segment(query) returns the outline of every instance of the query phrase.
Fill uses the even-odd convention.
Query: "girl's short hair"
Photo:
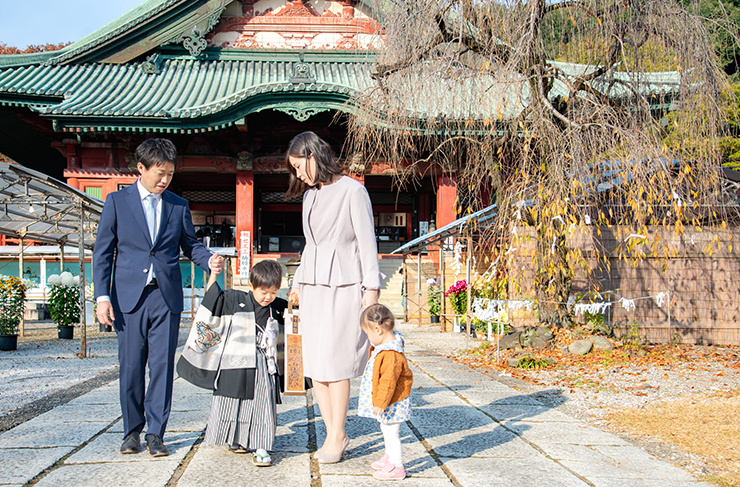
[[[385,306],[381,304],[374,304],[369,306],[362,312],[360,322],[362,326],[368,326],[368,324],[376,324],[387,330],[393,330],[395,326],[395,319],[393,313]]]
[[[333,176],[337,174],[342,174],[343,168],[335,159],[330,145],[312,131],[307,131],[295,136],[289,144],[286,154],[285,162],[289,175],[289,187],[285,196],[288,199],[301,195],[310,187],[298,178],[296,170],[290,163],[290,157],[309,159],[312,155],[316,163],[316,173],[314,177],[315,184],[321,184],[330,181]]]
[[[276,260],[264,260],[255,264],[252,268],[249,275],[249,281],[253,288],[264,288],[262,289],[280,288],[282,281],[282,277],[283,273],[281,265]]]

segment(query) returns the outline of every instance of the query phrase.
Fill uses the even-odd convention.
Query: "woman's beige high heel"
[[[319,463],[324,464],[328,464],[337,463],[342,460],[345,452],[349,445],[349,437],[345,436],[344,444],[340,452],[336,454],[329,454],[322,451],[322,449],[318,450],[315,455]]]

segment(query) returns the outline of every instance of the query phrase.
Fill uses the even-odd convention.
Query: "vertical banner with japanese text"
[[[251,268],[251,231],[240,231],[239,252],[239,273],[242,278],[247,278]]]

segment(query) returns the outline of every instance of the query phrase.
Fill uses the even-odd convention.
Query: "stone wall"
[[[739,345],[740,339],[740,229],[713,231],[686,228],[682,235],[676,237],[669,228],[650,228],[646,237],[637,247],[645,249],[647,256],[635,264],[616,255],[618,246],[630,233],[621,228],[602,229],[599,236],[595,227],[592,234],[576,234],[569,239],[569,246],[582,249],[590,265],[595,268],[594,244],[602,247],[609,257],[609,268],[603,265],[588,272],[580,268],[576,270],[572,295],[579,295],[598,288],[605,300],[614,302],[605,314],[605,319],[613,325],[617,334],[638,334],[643,340],[653,343],[681,342],[686,343]],[[509,273],[526,291],[531,285],[533,273],[532,262],[534,238],[518,249],[510,267],[519,271]],[[517,313],[515,327],[536,322],[536,313]],[[667,292],[670,298],[670,305],[658,306],[656,295]],[[634,309],[627,309],[618,301],[621,297],[633,301]],[[658,255],[650,256],[647,246],[657,242]],[[513,281],[510,294],[516,299]]]

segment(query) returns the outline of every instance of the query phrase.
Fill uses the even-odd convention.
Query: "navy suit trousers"
[[[115,327],[118,335],[120,374],[120,396],[124,425],[124,436],[134,431],[141,433],[146,422],[147,434],[156,434],[163,438],[171,408],[175,363],[174,359],[179,335],[180,314],[171,313],[165,302],[159,287],[147,286],[135,308],[129,313],[116,313]],[[149,385],[145,392],[145,374],[147,363],[149,367]]]

